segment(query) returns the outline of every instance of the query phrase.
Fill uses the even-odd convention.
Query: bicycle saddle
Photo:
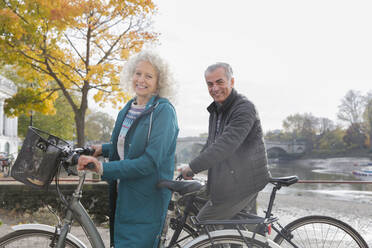
[[[281,186],[289,186],[299,181],[298,177],[295,175],[293,176],[282,177],[274,178],[270,178],[269,181],[271,183],[275,184],[275,183],[280,185]]]
[[[163,188],[165,187],[169,189],[174,192],[178,192],[181,195],[185,195],[183,194],[199,191],[202,187],[203,186],[199,181],[193,180],[182,181],[166,180],[162,180],[158,182],[157,187],[159,188]]]

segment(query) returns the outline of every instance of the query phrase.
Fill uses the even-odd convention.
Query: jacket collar
[[[114,144],[118,143],[117,142],[118,137],[118,133],[121,129],[121,124],[122,124],[127,113],[130,108],[131,104],[137,99],[135,97],[128,101],[128,102],[125,107],[120,113],[117,120],[118,126],[115,126],[114,131],[114,132],[118,132],[115,135],[111,135],[114,137],[115,137]],[[157,95],[153,95],[155,96],[152,96],[146,105],[146,107],[144,111],[136,118],[131,127],[132,127],[134,123],[138,121],[141,117],[150,113],[157,107],[162,98],[161,98]]]
[[[145,110],[146,109],[147,109],[151,107],[156,104],[156,103],[159,99],[159,96],[157,95],[153,95],[150,99],[146,104]],[[129,107],[132,103],[132,102],[136,101],[136,97],[134,97],[134,98],[130,100],[129,105]]]
[[[139,115],[141,116],[146,114],[152,111],[157,105],[160,99],[158,95],[153,95],[155,96],[152,96],[146,105],[145,111],[144,111]],[[118,121],[117,122],[121,124],[123,122],[126,115],[132,104],[136,99],[136,97],[135,97],[128,101],[128,102],[124,108],[120,113],[118,117]],[[138,119],[138,118],[139,117],[135,118]]]
[[[207,108],[207,110],[211,113],[215,111],[219,113],[224,112],[231,106],[233,102],[237,95],[237,92],[233,87],[232,90],[230,94],[227,98],[222,104],[222,105],[217,104],[215,101],[210,104]]]

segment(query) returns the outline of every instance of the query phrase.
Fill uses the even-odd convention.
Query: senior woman
[[[110,230],[111,244],[118,248],[123,247],[144,248],[157,247],[164,222],[171,195],[168,189],[159,189],[155,186],[160,179],[173,179],[176,141],[179,130],[175,110],[167,98],[172,97],[174,83],[168,70],[167,64],[158,56],[148,51],[139,54],[128,61],[121,75],[121,83],[124,89],[135,92],[135,97],[129,101],[119,113],[113,130],[110,143],[92,146],[96,150],[93,156],[80,156],[77,168],[85,171],[87,163],[92,162],[96,165],[94,171],[102,175],[102,179],[109,182],[110,208]],[[101,163],[95,157],[100,156],[109,157],[109,162]]]

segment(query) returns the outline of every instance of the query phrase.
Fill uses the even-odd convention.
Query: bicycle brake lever
[[[188,177],[193,177],[195,174],[193,172],[189,171],[186,173],[187,178]],[[182,174],[182,173],[178,175],[175,180],[181,181],[180,180],[184,179],[183,175]]]
[[[84,150],[82,154],[91,156],[95,153],[95,149],[91,147],[86,147],[88,148],[84,148]]]

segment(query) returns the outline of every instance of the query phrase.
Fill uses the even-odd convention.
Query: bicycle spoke
[[[301,247],[307,248],[305,247],[307,247],[306,244],[306,239],[304,240],[301,233],[297,230],[295,230],[295,234],[292,233],[295,238],[293,238],[292,237],[292,242],[296,243],[295,240],[296,238],[296,240],[299,239],[299,242],[297,243],[302,244]]]
[[[294,237],[290,240],[299,247],[302,248],[341,248],[364,247],[368,247],[362,237],[351,227],[343,222],[329,217],[319,216],[307,216],[299,219],[289,224],[285,227]],[[292,247],[283,237],[277,236],[274,240],[284,248],[287,247]]]

